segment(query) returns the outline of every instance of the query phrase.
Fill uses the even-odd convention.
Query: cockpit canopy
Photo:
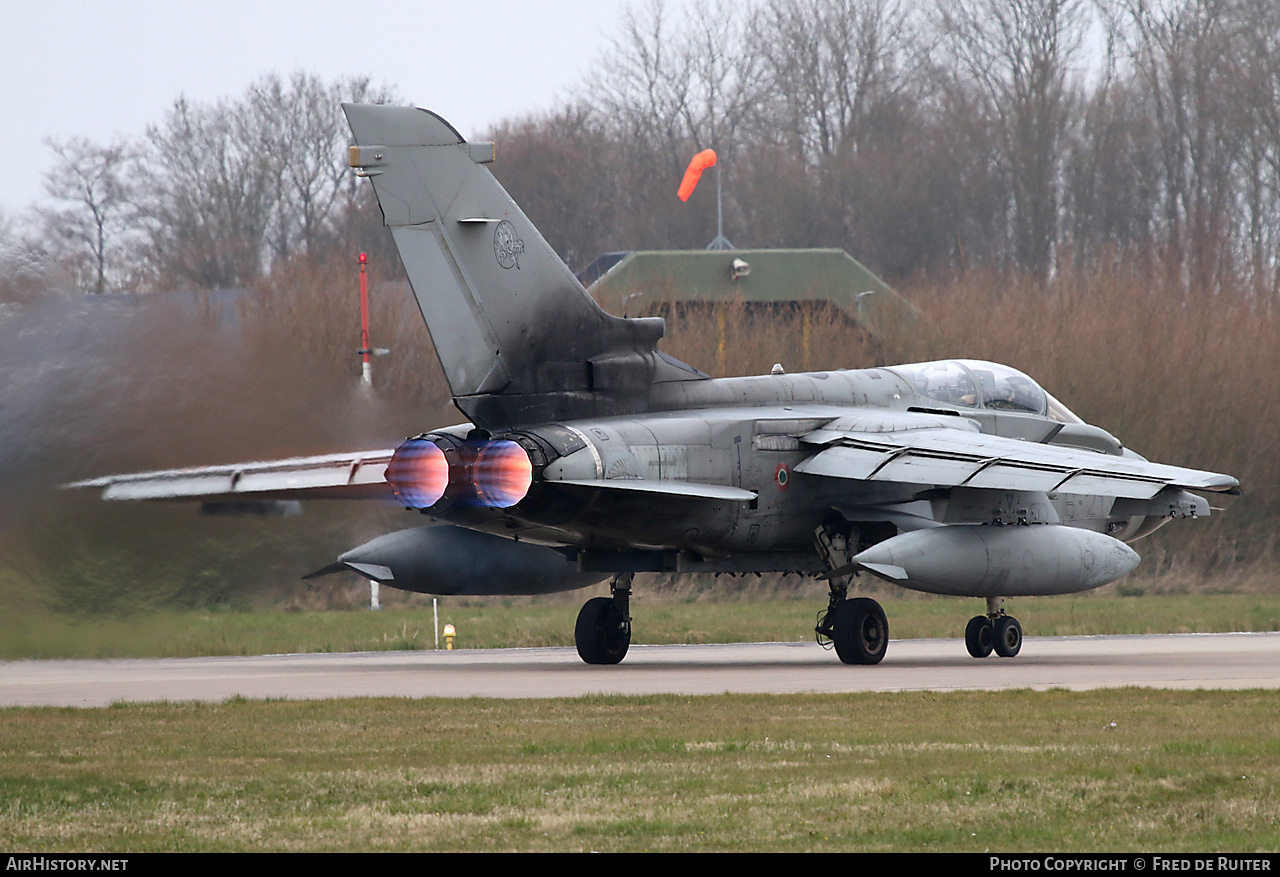
[[[945,360],[891,367],[891,371],[910,381],[921,396],[950,406],[1003,410],[1047,416],[1064,423],[1081,423],[1080,418],[1047,393],[1032,379],[1016,369],[995,363],[975,360]]]

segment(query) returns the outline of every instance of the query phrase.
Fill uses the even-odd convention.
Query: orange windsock
[[[714,149],[706,149],[694,156],[687,169],[677,193],[678,197],[683,201],[687,201],[694,191],[700,179],[702,172],[716,164],[717,158]]]

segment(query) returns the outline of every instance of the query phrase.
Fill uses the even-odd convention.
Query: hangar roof
[[[753,303],[780,303],[826,301],[843,311],[853,321],[867,324],[882,315],[912,311],[912,307],[876,275],[841,249],[767,249],[634,251],[603,254],[579,275],[598,302],[611,312],[635,315],[658,303],[738,301]],[[750,273],[734,278],[734,260],[748,264]]]

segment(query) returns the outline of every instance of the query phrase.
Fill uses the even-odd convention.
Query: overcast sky
[[[201,102],[238,94],[264,72],[302,69],[331,80],[343,75],[370,75],[376,83],[390,84],[409,102],[438,111],[467,138],[505,117],[548,109],[580,85],[618,27],[626,0],[431,0],[362,2],[325,0],[231,0],[194,4],[155,0],[0,0],[0,26],[5,48],[0,53],[0,209],[12,216],[42,198],[41,175],[52,163],[43,139],[82,135],[103,143],[116,135],[139,136],[180,94]]]

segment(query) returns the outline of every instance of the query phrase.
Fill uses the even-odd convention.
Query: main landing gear
[[[1001,607],[1003,600],[998,597],[989,597],[987,600],[988,612],[986,616],[976,616],[969,621],[965,633],[966,646],[970,655],[976,658],[985,658],[994,651],[999,657],[1014,657],[1019,653],[1023,639],[1021,626],[1015,618],[1004,613]]]
[[[575,642],[579,656],[586,664],[616,664],[622,661],[628,651],[631,635],[631,617],[629,613],[629,603],[633,573],[620,573],[611,581],[611,597],[595,597],[587,601],[579,612],[575,628]]]
[[[831,595],[827,609],[819,618],[815,631],[820,637],[829,639],[841,661],[847,664],[873,665],[880,663],[886,653],[888,641],[888,626],[886,616],[881,606],[870,598],[847,598],[847,583],[831,580],[830,585]]]
[[[819,615],[815,629],[819,643],[826,647],[833,646],[840,660],[846,664],[872,665],[880,663],[886,653],[888,641],[888,622],[882,607],[874,600],[867,598],[848,598],[848,589],[851,581],[856,572],[849,559],[858,551],[858,540],[851,537],[848,527],[828,523],[818,527],[814,533],[815,547],[831,571],[825,575],[830,593],[828,607]]]

